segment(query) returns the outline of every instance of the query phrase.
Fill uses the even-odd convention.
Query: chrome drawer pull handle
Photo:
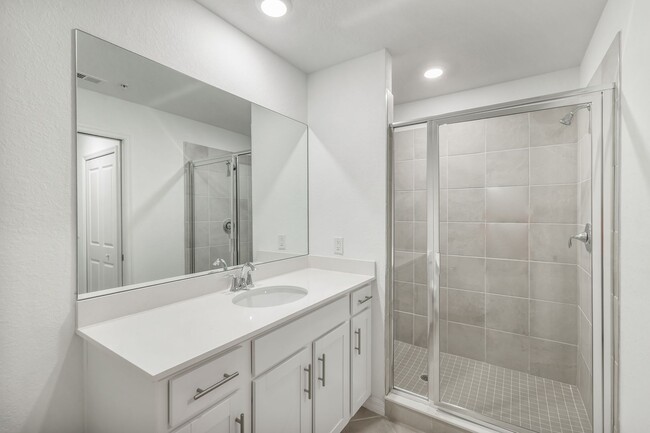
[[[373,298],[371,297],[373,296],[367,295],[369,296],[364,296],[366,297],[362,300],[358,300],[358,303],[359,305],[363,304]]]
[[[322,378],[320,377],[317,379],[322,382],[323,387],[327,386],[326,385],[326,378],[325,380],[326,374],[326,355],[323,353],[322,357],[319,357],[318,360],[321,361],[322,361],[323,368],[322,369]]]
[[[245,431],[245,417],[243,412],[242,414],[241,412],[240,417],[235,418],[235,422],[239,424],[240,424],[240,433],[244,433]]]
[[[223,379],[206,389],[197,388],[196,391],[197,394],[192,399],[197,400],[225,384],[239,375],[239,372],[236,372],[232,374],[224,374],[224,379]]]
[[[304,389],[304,392],[306,392],[308,396],[308,399],[311,400],[312,398],[312,366],[310,363],[306,369],[305,367],[303,371],[308,372],[308,380],[307,389]]]
[[[355,332],[355,333],[358,337],[358,346],[356,347],[355,348],[360,356],[361,352],[361,328],[358,328]]]

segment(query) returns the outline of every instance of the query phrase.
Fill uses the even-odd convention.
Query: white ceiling
[[[393,88],[396,104],[578,66],[607,0],[293,0],[293,9],[284,17],[275,20],[258,12],[254,0],[196,0],[218,15],[304,71],[309,73],[386,47],[393,57]],[[441,79],[429,81],[421,76],[426,68],[441,65],[447,71]]]
[[[101,78],[104,82],[96,84],[77,79],[77,83],[82,88],[143,105],[249,136],[251,119],[251,102],[197,80],[153,61],[83,32],[79,32],[77,42],[77,71],[94,77]],[[127,84],[128,88],[122,88],[120,84]]]

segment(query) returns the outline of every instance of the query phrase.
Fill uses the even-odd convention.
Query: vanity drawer
[[[169,380],[169,425],[174,427],[205,410],[242,387],[248,385],[250,376],[250,346],[240,346],[217,357],[188,372],[181,374]]]
[[[351,305],[350,304],[351,315],[354,315],[361,311],[370,305],[372,296],[371,291],[371,285],[367,285],[351,293],[350,299]]]

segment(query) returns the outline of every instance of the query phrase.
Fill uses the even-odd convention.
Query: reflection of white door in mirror
[[[79,232],[81,249],[79,259],[81,272],[80,279],[80,292],[89,292],[116,287],[122,285],[121,214],[120,169],[119,158],[120,140],[85,134],[78,134],[79,148],[86,150],[78,156],[83,159],[83,181],[80,186],[84,189],[78,195],[84,198],[80,204]]]

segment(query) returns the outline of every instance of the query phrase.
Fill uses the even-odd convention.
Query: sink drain
[[[420,377],[421,380],[427,382],[428,382],[428,374],[422,374]]]

